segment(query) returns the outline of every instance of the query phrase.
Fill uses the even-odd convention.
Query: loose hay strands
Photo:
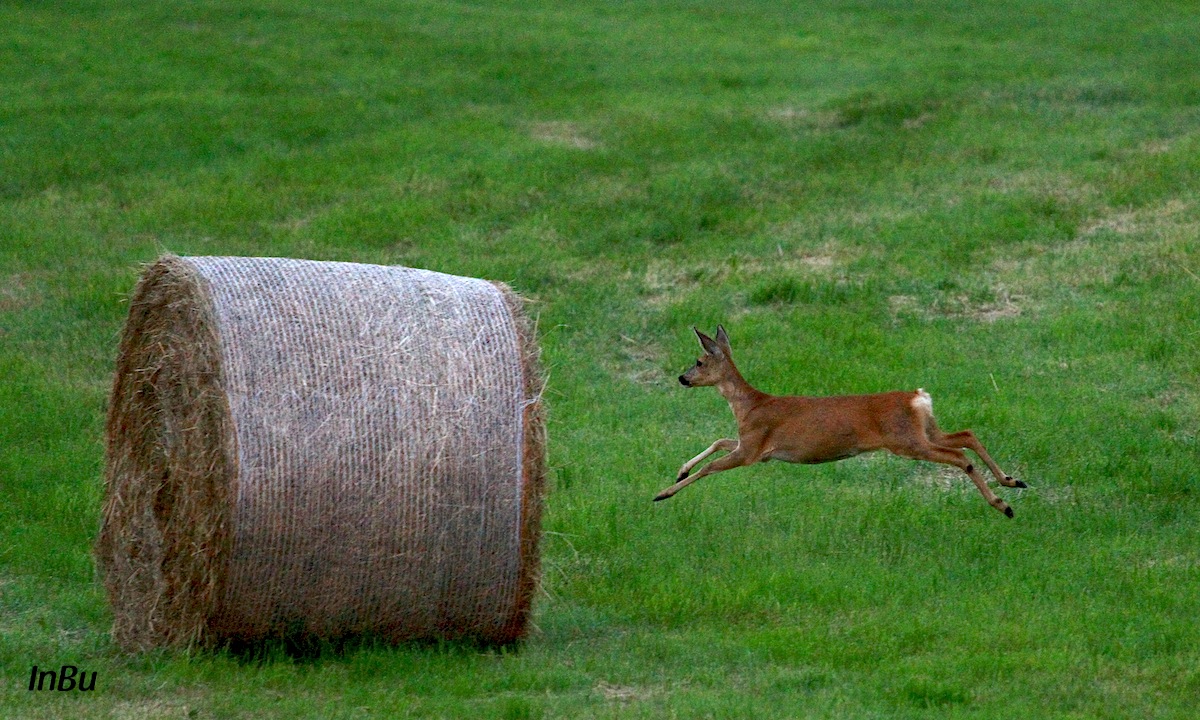
[[[134,293],[118,357],[107,427],[108,445],[104,519],[96,551],[114,611],[114,640],[128,650],[296,635],[333,639],[366,633],[393,640],[471,638],[510,643],[524,634],[537,584],[545,437],[536,333],[518,297],[504,285],[405,268],[267,258],[165,258],[148,267]]]

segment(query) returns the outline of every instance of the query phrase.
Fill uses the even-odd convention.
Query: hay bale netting
[[[105,512],[96,552],[114,613],[114,640],[128,650],[300,636],[333,639],[368,633],[393,640],[464,638],[507,643],[523,635],[537,581],[541,499],[544,473],[544,431],[535,333],[518,297],[501,284],[408,268],[270,258],[163,257],[148,268],[135,289],[119,350],[107,427]]]

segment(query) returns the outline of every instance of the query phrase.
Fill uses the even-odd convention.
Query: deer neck
[[[752,387],[731,363],[731,371],[728,376],[717,383],[716,388],[721,395],[727,400],[735,416],[740,420],[756,405],[760,402],[764,394]]]

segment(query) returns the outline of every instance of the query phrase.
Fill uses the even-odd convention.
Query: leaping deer
[[[811,464],[841,460],[861,453],[884,449],[902,457],[957,466],[967,474],[989,504],[1010,518],[1014,516],[1010,506],[993,492],[962,450],[967,447],[979,456],[1002,486],[1025,489],[1027,485],[1002,472],[970,429],[945,434],[934,421],[931,396],[922,389],[863,395],[825,397],[773,396],[756,390],[743,378],[733,362],[728,335],[720,325],[714,339],[693,328],[705,353],[678,380],[686,387],[715,386],[729,404],[738,424],[738,439],[720,439],[680,468],[676,483],[660,492],[653,500],[661,502],[706,475],[773,459],[787,462]],[[720,450],[728,453],[690,474],[695,465]]]

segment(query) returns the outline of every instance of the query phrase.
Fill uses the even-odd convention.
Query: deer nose
[[[686,387],[691,385],[690,384],[690,383],[683,374],[678,377],[680,384]]]

